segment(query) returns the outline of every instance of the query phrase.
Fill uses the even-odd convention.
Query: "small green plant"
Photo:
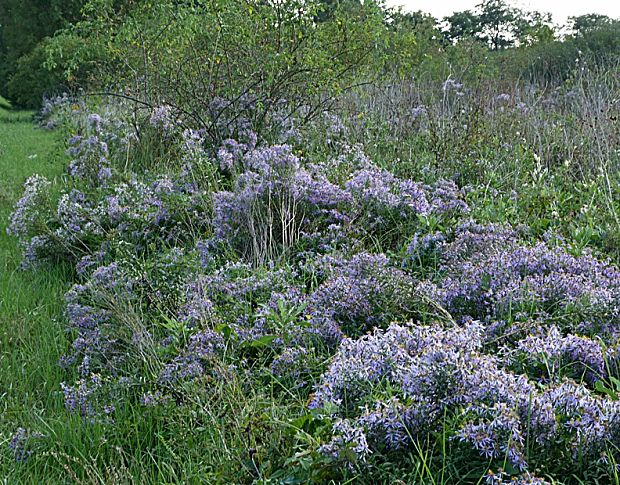
[[[613,400],[616,401],[620,399],[620,380],[610,375],[606,382],[602,380],[596,381],[595,385],[595,389],[602,394],[607,396]]]

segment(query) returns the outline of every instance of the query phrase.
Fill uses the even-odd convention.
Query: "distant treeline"
[[[327,97],[355,85],[381,78],[402,78],[424,74],[447,76],[454,68],[461,75],[502,79],[560,81],[570,76],[578,63],[604,63],[620,55],[620,21],[602,15],[592,14],[570,18],[567,26],[555,26],[549,13],[516,9],[503,0],[485,0],[474,9],[455,13],[441,20],[421,12],[408,13],[370,1],[348,0],[298,0],[283,2],[272,0],[54,0],[3,0],[0,4],[0,94],[20,107],[39,107],[42,97],[79,89],[130,89],[132,95],[150,104],[160,98],[173,98],[191,108],[190,97],[253,90],[247,81],[252,78],[264,87],[278,90],[268,97],[285,95],[287,90],[311,89]],[[309,87],[303,79],[310,72],[318,82]]]

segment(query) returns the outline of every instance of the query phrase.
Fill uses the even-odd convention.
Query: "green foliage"
[[[203,127],[214,140],[218,140],[217,122],[209,118],[215,100],[226,100],[231,111],[241,109],[251,99],[251,120],[258,133],[265,126],[268,114],[277,109],[286,99],[288,112],[281,114],[286,118],[304,107],[304,118],[310,119],[332,103],[334,98],[357,83],[393,72],[406,74],[419,53],[411,49],[415,44],[414,33],[386,28],[382,9],[371,2],[339,4],[330,8],[330,15],[321,22],[315,22],[315,17],[326,9],[323,4],[311,2],[271,3],[256,1],[242,3],[224,0],[213,2],[197,1],[180,4],[170,0],[138,3],[97,0],[88,3],[84,9],[85,19],[59,34],[49,47],[49,67],[55,68],[62,63],[66,65],[65,74],[69,79],[85,64],[95,63],[97,70],[97,81],[93,88],[123,87],[126,95],[150,106],[166,103],[178,107],[186,119]],[[83,46],[68,54],[62,44],[72,39]]]
[[[21,106],[30,107],[38,106],[41,100],[41,94],[56,87],[58,80],[57,75],[46,73],[42,67],[43,53],[40,42],[53,34],[68,23],[78,19],[84,0],[54,0],[50,1],[30,0],[6,0],[0,3],[0,58],[0,93]],[[28,94],[31,89],[35,90]]]
[[[518,16],[518,12],[508,6],[506,0],[486,0],[478,6],[480,12],[478,17],[479,21],[479,38],[490,46],[494,51],[512,45],[514,41],[512,37],[514,37],[516,29]]]
[[[457,42],[469,38],[473,38],[479,31],[479,17],[470,10],[456,12],[444,19],[444,20],[448,22],[448,26],[446,30],[444,30],[444,34],[450,42]]]
[[[555,34],[551,22],[550,14],[523,11],[512,7],[504,0],[486,0],[476,6],[475,12],[468,10],[454,13],[444,19],[448,24],[443,34],[452,43],[474,38],[482,42],[492,50],[498,50],[514,46],[515,44],[524,45],[548,42],[553,39]]]
[[[547,44],[555,39],[556,33],[552,25],[552,21],[551,14],[534,11],[532,12],[523,12],[517,17],[515,34],[520,45],[529,46],[543,44]]]
[[[438,20],[431,15],[421,12],[405,12],[399,9],[386,10],[386,24],[397,33],[397,39],[409,43],[397,52],[401,52],[398,66],[402,67],[402,74],[407,75],[413,70],[415,71],[424,61],[440,55],[443,47],[442,35],[438,27]]]
[[[607,16],[593,13],[594,14],[587,14],[570,18],[569,20],[572,21],[572,28],[575,34],[578,35],[583,36],[601,29],[605,29],[619,22],[612,19]]]
[[[47,58],[45,50],[45,42],[38,45],[29,53],[19,58],[16,68],[6,84],[7,95],[15,104],[26,108],[33,109],[40,107],[41,101],[45,95],[51,95],[60,90],[63,80],[60,73],[47,70],[43,66]]]
[[[609,380],[610,381],[608,386],[602,381],[597,381],[595,385],[596,390],[603,394],[608,396],[614,400],[618,400],[620,391],[620,380],[612,376]]]

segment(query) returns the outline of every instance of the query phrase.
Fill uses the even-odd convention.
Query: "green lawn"
[[[58,359],[67,344],[62,323],[62,296],[67,288],[67,277],[58,269],[43,269],[36,271],[20,271],[21,252],[15,239],[5,233],[8,219],[15,203],[21,195],[23,182],[34,172],[53,178],[63,173],[63,159],[56,134],[36,128],[32,120],[32,113],[12,111],[7,103],[0,98],[0,475],[9,481],[3,483],[33,483],[44,476],[24,478],[20,465],[15,463],[7,445],[17,427],[46,429],[52,416],[64,416],[63,400],[59,392],[59,384],[62,379],[62,370],[58,365]]]

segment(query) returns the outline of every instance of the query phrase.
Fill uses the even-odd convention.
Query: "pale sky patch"
[[[592,13],[601,14],[620,19],[620,0],[589,0],[585,1],[567,0],[520,0],[507,3],[513,6],[526,10],[536,10],[542,12],[551,12],[554,22],[558,24],[564,24],[568,17]],[[402,6],[407,11],[415,11],[420,10],[431,14],[440,19],[457,11],[472,10],[481,0],[386,0],[387,6]]]

